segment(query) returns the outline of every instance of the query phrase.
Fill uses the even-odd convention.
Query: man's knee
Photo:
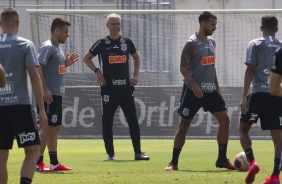
[[[25,147],[24,146],[25,154],[27,157],[32,157],[37,160],[39,158],[40,154],[40,145],[34,145]]]

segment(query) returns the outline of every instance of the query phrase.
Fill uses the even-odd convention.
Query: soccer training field
[[[73,169],[72,171],[66,172],[40,173],[36,172],[33,179],[34,184],[90,184],[150,184],[177,183],[181,184],[185,183],[194,184],[237,184],[244,183],[244,179],[247,173],[246,172],[232,171],[221,169],[215,167],[215,161],[217,157],[217,144],[215,140],[187,140],[179,159],[179,171],[163,171],[170,161],[172,153],[173,139],[143,139],[141,143],[144,152],[151,157],[149,161],[134,161],[132,144],[130,139],[115,139],[114,143],[115,145],[116,156],[116,161],[106,161],[107,156],[104,149],[103,140],[99,139],[59,139],[58,153],[59,161]],[[273,143],[269,140],[253,140],[253,146],[255,157],[261,169],[256,178],[255,183],[261,183],[272,172],[273,164]],[[10,152],[8,164],[9,176],[9,184],[19,183],[19,174],[24,152],[23,149],[18,149],[15,141],[14,148]],[[242,151],[239,140],[230,140],[228,148],[228,158],[233,161],[234,156],[238,153]],[[46,149],[44,157],[45,164],[49,166],[49,157]]]

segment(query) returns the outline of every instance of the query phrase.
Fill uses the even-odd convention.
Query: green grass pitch
[[[58,160],[67,166],[72,167],[73,171],[65,172],[41,173],[35,172],[33,180],[33,184],[48,184],[52,183],[57,184],[148,184],[178,183],[181,184],[185,183],[194,184],[238,184],[243,183],[247,172],[232,171],[216,168],[215,163],[217,157],[218,151],[216,140],[187,140],[180,155],[178,171],[163,171],[171,160],[173,139],[141,139],[142,150],[151,157],[149,161],[134,161],[133,149],[130,139],[114,139],[116,155],[116,161],[106,161],[107,156],[104,149],[103,139],[59,139]],[[272,172],[273,164],[273,144],[271,140],[253,140],[253,147],[256,159],[261,169],[256,178],[255,183],[261,183]],[[14,148],[10,151],[8,164],[9,176],[9,184],[19,183],[19,174],[24,152],[23,149],[18,149],[15,141]],[[234,156],[238,153],[242,151],[239,140],[230,140],[228,146],[228,158],[233,162]],[[49,166],[49,157],[46,150],[44,157],[45,164]]]

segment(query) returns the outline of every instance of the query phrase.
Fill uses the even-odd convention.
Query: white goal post
[[[140,126],[147,132],[142,136],[153,137],[173,137],[179,118],[176,111],[183,82],[179,69],[181,52],[188,37],[199,30],[198,15],[206,10],[76,10],[46,9],[27,9],[30,38],[38,49],[41,43],[50,38],[50,30],[52,19],[62,17],[71,22],[70,35],[66,43],[61,46],[65,53],[77,52],[81,55],[79,61],[67,69],[66,85],[69,90],[64,97],[65,111],[65,126],[69,128],[70,132],[72,127],[80,127],[87,138],[89,130],[97,131],[97,136],[101,136],[100,125],[100,107],[95,105],[100,103],[99,88],[94,74],[86,66],[82,60],[83,55],[93,44],[97,40],[107,35],[106,18],[110,13],[119,13],[122,18],[121,34],[131,38],[141,56],[141,63],[138,87],[135,93]],[[275,15],[278,19],[280,28],[282,24],[282,9],[209,9],[217,15],[217,29],[212,36],[216,42],[216,67],[219,83],[223,90],[221,91],[228,106],[232,107],[228,112],[231,119],[231,137],[237,137],[237,129],[240,112],[238,105],[241,97],[241,89],[244,81],[246,48],[249,41],[262,36],[260,29],[262,15]],[[195,118],[195,123],[192,125],[196,138],[212,138],[216,136],[216,124],[212,117],[200,111]],[[115,116],[120,137],[127,135],[127,130],[123,130],[126,124],[121,112]],[[277,37],[282,39],[282,28],[278,30]],[[262,137],[261,131],[258,135],[254,128],[254,136]],[[94,109],[87,108],[94,104]],[[97,57],[93,60],[97,63]],[[84,105],[90,102],[91,105]]]

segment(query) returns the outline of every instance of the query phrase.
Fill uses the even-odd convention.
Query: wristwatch
[[[95,68],[94,72],[96,73],[97,72],[101,70],[99,68]]]

